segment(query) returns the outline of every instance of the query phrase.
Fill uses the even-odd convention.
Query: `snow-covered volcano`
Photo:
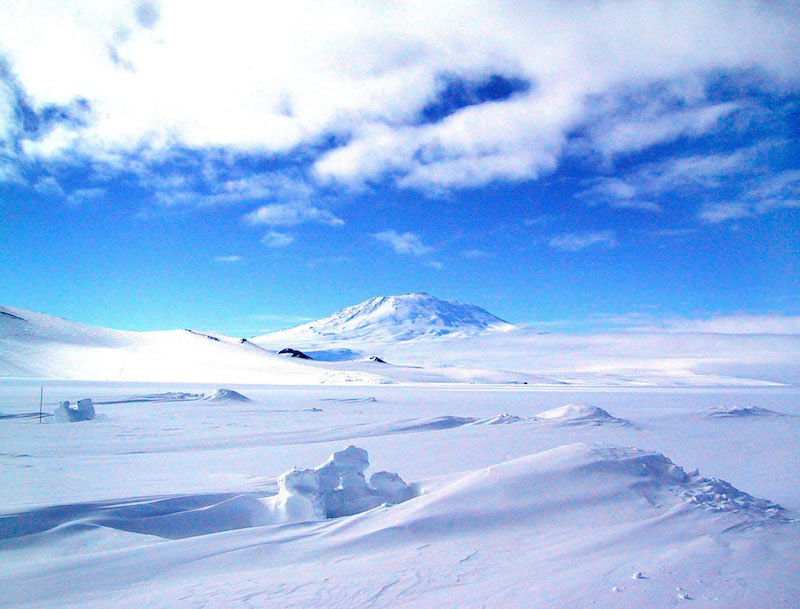
[[[325,318],[252,339],[258,344],[312,344],[322,340],[363,341],[404,341],[420,337],[432,337],[444,335],[469,335],[492,331],[511,331],[515,326],[491,314],[478,306],[440,299],[423,292],[394,296],[376,297],[346,308]]]

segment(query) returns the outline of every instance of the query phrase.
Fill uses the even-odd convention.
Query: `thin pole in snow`
[[[42,422],[42,418],[43,398],[43,387],[40,387],[40,402],[39,419],[40,424]]]

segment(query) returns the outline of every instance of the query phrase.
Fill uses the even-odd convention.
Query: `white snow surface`
[[[120,331],[80,324],[49,315],[0,306],[0,377],[13,377],[132,381],[209,382],[276,384],[375,383],[381,381],[377,376],[366,373],[324,370],[307,366],[297,360],[284,359],[249,342],[220,334],[183,330],[140,332]]]
[[[542,419],[564,425],[604,425],[608,424],[625,425],[632,425],[629,421],[612,416],[605,410],[596,406],[581,403],[577,404],[569,404],[535,414],[536,419]]]
[[[187,330],[129,332],[83,325],[40,313],[0,306],[0,378],[49,378],[53,379],[268,384],[280,385],[462,383],[551,386],[615,387],[677,387],[762,386],[800,383],[800,369],[796,355],[800,350],[800,335],[760,335],[647,333],[623,332],[581,335],[543,334],[507,324],[478,307],[437,299],[425,293],[372,299],[314,323],[248,340],[216,333]],[[315,361],[278,357],[275,352],[286,347],[297,348],[314,357]],[[376,356],[388,363],[373,361]]]
[[[604,386],[714,386],[800,384],[800,367],[796,355],[800,350],[800,335],[627,332],[623,331],[573,335],[545,333],[508,324],[479,307],[441,300],[427,294],[408,295],[375,298],[342,310],[326,318],[251,339],[263,348],[274,351],[289,347],[299,349],[317,360],[312,364],[323,369],[374,374],[396,383],[469,383]],[[369,360],[375,357],[385,360],[386,364]]]
[[[251,401],[222,400],[200,407],[218,385],[6,380],[0,384],[0,607],[126,608],[131,607],[504,607],[749,607],[800,607],[800,464],[796,458],[800,416],[750,416],[721,421],[704,416],[713,405],[741,404],[791,415],[800,415],[798,388],[663,389],[429,385],[227,386]],[[52,417],[37,421],[39,386],[44,386],[46,413],[62,401],[91,397],[102,416],[76,425],[57,425]],[[564,416],[630,420],[631,425],[559,425]]]

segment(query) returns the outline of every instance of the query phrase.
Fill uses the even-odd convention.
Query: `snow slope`
[[[120,331],[80,324],[49,315],[0,306],[0,377],[60,378],[93,380],[214,382],[282,384],[311,384],[353,382],[374,383],[379,381],[378,377],[365,373],[323,370],[281,358],[249,342],[223,335],[186,330],[143,332]]]
[[[384,343],[447,335],[471,335],[489,331],[511,331],[515,326],[498,318],[478,306],[440,299],[423,292],[402,295],[371,298],[359,304],[348,307],[325,318],[292,328],[257,337],[251,340],[257,344],[271,345],[282,344],[286,347],[292,347],[296,344],[312,344],[316,341],[358,341],[368,343]]]
[[[417,496],[396,505],[382,505],[354,515],[281,526],[265,526],[282,495],[261,501],[255,497],[184,498],[169,505],[143,501],[11,514],[4,517],[2,543],[14,558],[0,576],[5,606],[116,607],[164,606],[357,607],[554,607],[577,606],[669,608],[684,600],[697,607],[796,606],[800,527],[776,504],[741,491],[724,482],[688,473],[657,452],[578,443],[438,480],[419,481]],[[74,547],[76,535],[101,544],[105,533],[117,539],[120,530],[130,532],[125,544],[101,553],[67,553],[37,561],[37,545]],[[44,526],[30,528],[29,521],[38,519]]]

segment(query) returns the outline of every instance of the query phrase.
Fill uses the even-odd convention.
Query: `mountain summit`
[[[490,331],[506,331],[514,329],[513,325],[489,313],[478,306],[440,299],[423,292],[394,296],[376,297],[346,308],[325,318],[288,329],[257,337],[253,342],[262,343],[306,343],[331,340],[403,341],[425,336],[437,336],[453,334],[474,334]]]

